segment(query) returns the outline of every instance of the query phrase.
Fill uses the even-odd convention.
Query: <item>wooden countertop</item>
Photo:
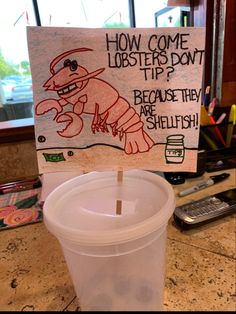
[[[165,276],[164,311],[236,311],[236,294],[235,290],[236,276],[236,252],[235,221],[236,215],[231,215],[208,224],[188,231],[180,231],[173,223],[173,217],[169,220],[167,231],[167,251]],[[79,304],[65,262],[60,246],[56,238],[47,231],[42,221],[33,224],[0,231],[0,311],[79,311]],[[202,177],[194,179],[188,179],[183,185],[173,186],[176,196],[176,201],[178,205],[234,187],[236,182],[236,169],[232,169],[223,172],[230,172],[230,178],[222,182],[203,190],[181,198],[177,196],[178,191],[203,180],[214,174],[205,173]]]

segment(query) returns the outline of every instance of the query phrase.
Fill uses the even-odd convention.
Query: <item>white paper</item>
[[[27,27],[28,43],[34,93],[36,146],[40,173],[59,171],[73,171],[112,170],[137,168],[149,170],[168,171],[195,171],[196,167],[200,120],[202,74],[204,58],[205,28],[184,27],[180,28],[162,28],[96,29],[57,27]]]

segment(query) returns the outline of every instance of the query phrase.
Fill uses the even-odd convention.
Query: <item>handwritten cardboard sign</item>
[[[82,170],[86,171],[99,170],[112,170],[138,168],[149,170],[170,171],[196,171],[196,165],[199,134],[202,74],[204,59],[205,28],[154,28],[142,29],[138,28],[120,29],[91,29],[60,27],[27,27],[29,53],[33,83],[35,117],[36,146],[40,173],[59,171]]]

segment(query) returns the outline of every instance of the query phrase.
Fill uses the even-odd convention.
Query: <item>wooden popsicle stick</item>
[[[121,215],[122,211],[122,200],[116,200],[116,215]],[[119,171],[117,173],[117,180],[118,184],[122,184],[123,180],[123,170]]]
[[[123,181],[123,171],[121,170],[122,171],[118,171],[117,174],[117,181],[118,183],[122,183]]]
[[[116,215],[121,215],[122,211],[122,200],[116,200]]]

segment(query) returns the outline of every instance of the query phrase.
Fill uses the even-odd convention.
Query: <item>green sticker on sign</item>
[[[44,157],[47,162],[56,162],[65,161],[66,159],[64,157],[63,153],[59,153],[53,154],[43,153]]]

